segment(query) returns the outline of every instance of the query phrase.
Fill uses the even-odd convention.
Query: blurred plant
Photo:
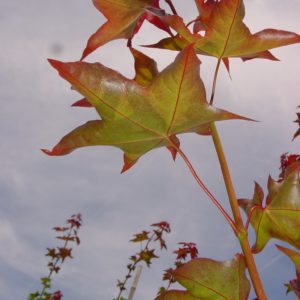
[[[126,300],[120,295],[126,290],[125,286],[127,282],[132,276],[132,274],[136,269],[138,265],[143,262],[150,268],[153,259],[158,258],[155,252],[155,248],[151,245],[156,242],[159,243],[160,250],[167,249],[166,240],[165,242],[164,235],[166,233],[170,233],[171,229],[169,223],[165,221],[160,221],[162,222],[152,224],[151,227],[154,227],[149,231],[144,230],[134,235],[133,239],[130,240],[130,242],[137,243],[141,243],[141,250],[135,254],[130,257],[130,262],[127,266],[128,271],[124,279],[117,281],[117,286],[119,290],[119,295],[113,300]],[[136,277],[136,281],[132,287],[128,300],[132,299],[135,288],[141,272],[141,269],[139,269]]]
[[[175,264],[175,268],[166,269],[163,275],[163,281],[168,281],[168,283],[167,288],[163,287],[162,286],[159,290],[158,295],[160,295],[168,291],[171,285],[176,282],[175,278],[172,276],[172,272],[182,266],[188,259],[192,260],[198,257],[198,250],[196,244],[192,242],[182,242],[178,243],[180,246],[178,249],[173,252],[177,255],[175,261],[174,266]]]
[[[78,231],[82,224],[82,219],[81,214],[76,214],[71,216],[66,222],[67,225],[63,227],[54,227],[53,230],[61,235],[56,237],[58,240],[63,241],[63,245],[55,248],[47,248],[46,256],[51,258],[48,264],[49,273],[47,277],[42,277],[41,280],[42,290],[37,292],[29,294],[28,300],[60,300],[64,296],[60,291],[50,292],[52,285],[52,278],[53,274],[57,274],[61,269],[62,265],[67,258],[73,258],[72,253],[72,248],[68,247],[70,243],[74,243],[78,246],[80,244],[80,240],[78,236]]]

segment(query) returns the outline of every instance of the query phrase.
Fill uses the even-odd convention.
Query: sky
[[[70,108],[71,103],[80,98],[47,62],[47,57],[69,62],[78,60],[89,36],[104,22],[104,17],[92,6],[92,1],[81,0],[23,1],[0,1],[0,99],[1,103],[0,120],[0,234],[0,300],[21,300],[40,288],[39,279],[47,274],[46,248],[58,245],[51,227],[62,225],[70,215],[80,212],[83,217],[83,226],[79,233],[81,245],[73,250],[74,259],[65,263],[60,273],[53,280],[54,290],[62,290],[65,299],[79,300],[111,299],[117,295],[116,280],[124,277],[128,259],[140,246],[128,243],[133,234],[148,228],[150,224],[163,220],[170,221],[172,231],[167,240],[169,251],[156,260],[150,270],[145,267],[134,299],[153,300],[161,282],[162,272],[173,264],[175,256],[172,252],[177,248],[177,243],[184,241],[197,243],[200,256],[220,260],[230,259],[240,250],[228,224],[197,185],[179,157],[174,164],[167,150],[160,148],[147,154],[130,170],[121,176],[122,154],[120,150],[110,147],[85,148],[63,157],[48,157],[41,152],[40,148],[51,148],[64,135],[76,127],[97,116],[93,110]],[[291,139],[298,126],[294,123],[296,108],[300,103],[299,73],[300,69],[299,44],[272,50],[281,62],[257,60],[245,63],[237,59],[231,60],[231,80],[223,66],[220,71],[215,100],[215,106],[255,119],[261,122],[229,121],[217,123],[239,198],[251,198],[255,180],[265,189],[269,173],[277,179],[280,155],[286,152],[298,153],[300,138],[292,143]],[[246,10],[245,22],[253,33],[267,27],[300,32],[300,0],[275,1],[271,0],[245,0]],[[207,186],[228,211],[227,198],[211,139],[193,134],[180,136],[183,149]],[[285,297],[284,283],[295,277],[292,263],[275,249],[274,242],[270,242],[264,251],[255,257],[270,300],[293,299],[292,295]],[[133,62],[124,40],[110,42],[88,57],[87,62],[99,61],[129,77],[133,77]],[[135,45],[150,44],[166,36],[146,23],[134,41]],[[216,59],[201,56],[201,75],[209,95]],[[158,60],[160,70],[173,61],[176,53],[164,50],[139,49]],[[196,16],[194,1],[173,1],[187,22]],[[252,244],[255,237],[250,233]]]

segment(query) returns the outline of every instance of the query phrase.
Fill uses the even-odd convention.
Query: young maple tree
[[[121,172],[127,171],[146,153],[155,148],[167,147],[175,161],[177,153],[183,160],[198,184],[223,215],[231,227],[241,246],[241,253],[237,254],[230,260],[221,262],[206,258],[195,257],[190,262],[184,263],[175,270],[170,270],[170,276],[185,288],[185,290],[164,290],[155,300],[166,300],[227,299],[234,300],[249,299],[251,284],[259,300],[267,299],[254,259],[254,254],[262,251],[269,240],[275,238],[288,243],[296,248],[300,249],[300,177],[300,160],[298,155],[285,155],[282,159],[282,172],[277,180],[270,178],[268,185],[268,195],[265,200],[262,188],[256,183],[253,199],[237,199],[222,145],[215,122],[232,119],[251,120],[247,118],[214,106],[214,98],[220,64],[224,63],[229,73],[231,58],[240,58],[244,61],[257,58],[272,60],[278,60],[270,51],[271,49],[300,42],[300,35],[287,31],[272,29],[266,29],[253,34],[243,22],[245,11],[243,0],[194,0],[199,13],[197,18],[185,24],[171,0],[164,0],[170,6],[167,12],[160,8],[160,0],[92,0],[95,6],[108,20],[89,39],[80,61],[66,63],[50,59],[50,63],[71,86],[83,96],[82,100],[76,102],[73,106],[94,107],[101,119],[87,122],[63,137],[52,150],[42,150],[50,156],[66,155],[81,147],[101,145],[109,145],[120,148],[124,153],[124,165]],[[228,213],[205,185],[181,148],[178,135],[189,132],[211,136],[217,153],[232,212]],[[134,59],[135,73],[134,79],[129,79],[100,63],[88,63],[83,61],[88,55],[103,45],[115,39],[125,39]],[[159,72],[155,61],[133,47],[133,39],[146,20],[169,36],[147,47],[172,50],[179,52],[174,62]],[[206,99],[206,88],[199,74],[201,54],[217,58],[210,98]],[[288,284],[288,290],[294,291],[298,298],[300,293],[300,253],[278,245],[279,250],[287,254],[296,265],[297,277]],[[248,238],[248,227],[251,223],[256,235],[256,242],[252,249]],[[240,207],[246,212],[248,219],[246,223],[243,222]],[[299,129],[293,137],[299,136]],[[246,274],[246,269],[250,278],[250,282]]]

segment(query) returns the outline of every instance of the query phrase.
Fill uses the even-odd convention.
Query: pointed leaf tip
[[[53,156],[53,155],[52,151],[51,151],[47,149],[40,149],[42,152],[49,156]]]
[[[50,65],[56,69],[58,69],[63,63],[60,61],[52,59],[47,59],[50,64]]]
[[[129,159],[125,154],[124,156],[124,163],[123,167],[121,171],[121,175],[122,174],[130,169],[137,161],[138,160],[133,160]]]
[[[93,107],[90,103],[86,98],[82,98],[84,99],[81,99],[72,104],[71,107],[84,107],[88,108]]]

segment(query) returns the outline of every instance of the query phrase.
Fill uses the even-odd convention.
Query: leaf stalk
[[[208,196],[219,210],[228,222],[231,227],[236,234],[238,233],[238,228],[237,228],[235,223],[219,202],[213,195],[206,186],[200,178],[193,166],[186,155],[185,154],[172,140],[168,140],[172,145],[178,152],[186,164],[189,170],[196,181],[197,183],[201,188]]]

